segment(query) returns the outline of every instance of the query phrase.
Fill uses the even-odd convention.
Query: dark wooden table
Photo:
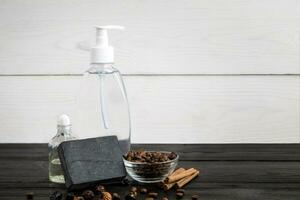
[[[168,150],[178,152],[180,156],[179,166],[186,167],[194,167],[200,169],[200,176],[192,182],[186,188],[186,194],[183,199],[190,199],[192,194],[199,194],[199,200],[240,200],[244,199],[249,200],[300,200],[300,144],[185,144],[172,145],[160,144],[158,145],[134,145],[133,148],[143,148],[151,150]],[[34,192],[36,200],[44,200],[49,199],[49,194],[55,190],[65,191],[64,186],[51,183],[48,180],[48,152],[46,144],[0,144],[0,200],[20,200],[25,199],[25,192]],[[117,191],[123,196],[128,190],[128,186],[110,186],[109,191]],[[168,196],[171,200],[176,198],[173,191],[165,193],[160,191],[160,198],[164,195]],[[154,190],[159,191],[155,186],[150,185],[146,187]]]

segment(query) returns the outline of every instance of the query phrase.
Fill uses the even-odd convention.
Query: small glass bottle
[[[65,181],[63,173],[61,166],[60,160],[59,158],[57,149],[60,143],[64,141],[72,140],[76,139],[72,134],[70,119],[67,115],[63,114],[64,115],[59,116],[57,126],[57,133],[51,140],[48,145],[49,153],[49,179],[51,182],[60,183],[65,183]]]

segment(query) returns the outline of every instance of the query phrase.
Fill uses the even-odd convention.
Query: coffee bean
[[[163,197],[162,200],[168,200],[168,198],[167,197]]]
[[[100,185],[96,187],[96,191],[99,192],[105,192],[105,187],[101,185]]]
[[[134,186],[130,188],[130,191],[133,192],[137,192],[138,191],[137,187]]]
[[[178,156],[173,152],[169,153],[165,152],[159,152],[139,150],[140,151],[129,151],[126,156],[125,154],[124,157],[125,159],[132,162],[141,162],[146,163],[144,162],[151,163],[163,162],[175,159]]]
[[[177,192],[176,193],[176,197],[177,199],[181,199],[184,195],[183,193]]]
[[[196,200],[200,197],[199,196],[195,194],[196,195],[192,195],[191,199],[192,197],[192,200]]]
[[[132,192],[131,192],[125,196],[125,200],[136,200],[136,195]]]
[[[34,193],[32,192],[28,192],[26,195],[27,200],[33,200],[34,196]]]
[[[148,192],[148,197],[157,198],[158,194],[159,193],[154,192],[150,192],[149,194]]]
[[[130,193],[131,191],[133,193],[136,198],[138,194],[138,192],[137,194],[138,188],[134,186],[133,185],[130,189]]]
[[[86,200],[81,196],[75,196],[73,200]]]
[[[120,200],[121,199],[118,193],[113,193],[112,198],[114,200]]]
[[[184,189],[177,189],[176,192],[181,193],[183,193],[184,195],[185,191]]]
[[[141,188],[140,191],[141,194],[146,194],[147,193],[147,189],[145,188]]]
[[[172,160],[176,158],[177,156],[173,151],[172,153],[168,155],[168,159]]]
[[[131,181],[126,177],[122,179],[121,184],[125,185],[129,185],[132,181]]]
[[[148,197],[146,198],[144,199],[146,200],[154,200],[154,198]]]
[[[93,200],[94,196],[95,196],[93,191],[89,190],[85,190],[82,194],[82,196],[83,196],[85,200]]]

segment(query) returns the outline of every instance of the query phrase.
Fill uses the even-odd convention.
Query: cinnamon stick
[[[165,191],[166,191],[173,187],[176,183],[176,182],[172,183],[168,183],[170,184],[166,183],[163,183],[162,186]],[[173,172],[173,173],[168,177],[173,176],[181,173],[186,170],[183,168],[179,168]]]
[[[192,174],[182,179],[176,183],[176,186],[179,188],[181,188],[192,180],[197,176],[199,175],[199,171],[197,170],[195,170],[197,171]]]
[[[167,177],[167,178],[181,173],[186,170],[183,168],[179,168],[175,170],[172,174]]]
[[[175,170],[170,176],[178,174],[186,170],[183,168],[179,168]]]
[[[166,191],[172,188],[176,183],[172,183],[168,184],[164,183],[162,186],[165,191]]]
[[[178,174],[172,175],[166,178],[165,182],[168,183],[173,183],[179,181],[181,179],[191,175],[197,171],[196,169],[192,168],[189,169],[184,171]]]

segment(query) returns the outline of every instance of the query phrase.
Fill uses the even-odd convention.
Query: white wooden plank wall
[[[116,64],[125,75],[132,115],[132,141],[140,143],[217,143],[238,142],[289,143],[300,142],[300,19],[300,2],[296,0],[199,0],[132,0],[128,1],[116,0],[109,1],[99,0],[66,0],[62,1],[38,0],[25,1],[19,0],[0,0],[0,142],[47,142],[56,131],[56,117],[63,112],[70,114],[74,122],[74,132],[78,131],[77,107],[76,100],[82,72],[88,67],[89,55],[87,51],[94,42],[94,31],[92,26],[96,24],[118,24],[126,26],[125,32],[115,32],[111,34],[111,40],[116,49]]]

